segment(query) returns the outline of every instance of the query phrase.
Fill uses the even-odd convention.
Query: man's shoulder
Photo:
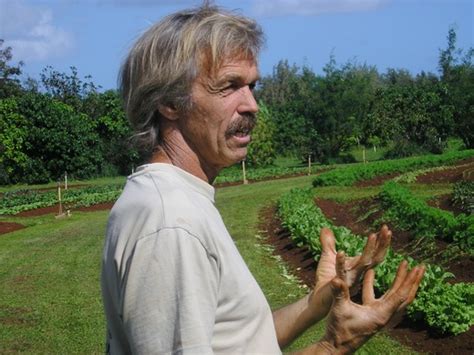
[[[208,223],[209,219],[214,219],[218,213],[214,206],[210,201],[188,186],[180,183],[180,181],[166,174],[144,174],[129,178],[123,192],[115,204],[111,212],[110,219],[116,224],[121,226],[128,225],[134,225],[134,229],[142,229],[141,233],[170,227],[180,227],[190,231],[199,231]]]

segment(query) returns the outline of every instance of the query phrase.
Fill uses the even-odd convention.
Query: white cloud
[[[68,52],[73,46],[73,35],[54,25],[53,14],[51,10],[36,6],[28,5],[21,1],[4,0],[0,0],[0,38],[5,39],[5,46],[12,46],[15,60],[23,60],[27,62],[40,61],[60,56]]]
[[[366,11],[376,9],[382,6],[388,2],[388,0],[256,0],[253,6],[253,10],[257,15],[266,16],[295,15],[302,15],[309,16],[318,15],[326,13],[336,13],[345,12]]]
[[[158,0],[160,1],[154,0],[91,0],[91,3],[98,5],[111,5],[122,6],[143,7],[141,6],[150,7],[158,7],[180,5],[197,5],[201,3],[201,0]]]

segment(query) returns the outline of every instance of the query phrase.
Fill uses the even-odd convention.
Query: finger
[[[333,232],[328,228],[323,228],[321,229],[320,236],[320,240],[322,248],[322,252],[331,253],[335,254],[336,252],[335,239]]]
[[[331,287],[333,295],[334,298],[336,303],[341,303],[339,302],[350,300],[349,288],[348,287],[346,283],[341,279],[337,277],[335,277],[331,282]]]
[[[401,307],[406,308],[415,298],[416,294],[418,290],[425,272],[425,268],[424,266],[420,266],[418,267],[417,268],[417,272],[415,280],[412,285],[406,300],[401,306]]]
[[[375,275],[375,273],[373,269],[369,269],[366,273],[363,281],[362,300],[363,304],[367,304],[375,300],[374,290],[373,286]]]
[[[418,273],[420,269],[419,267],[415,267],[407,274],[398,288],[392,287],[393,292],[387,297],[387,303],[391,306],[390,308],[394,307],[393,311],[397,310],[402,311],[406,305],[410,303],[413,300],[409,300],[408,297],[412,288],[413,284],[415,283],[418,278]]]
[[[392,232],[390,231],[386,225],[384,225],[381,230],[379,237],[377,239],[377,244],[376,249],[374,253],[372,262],[373,262],[372,266],[374,266],[382,262],[385,257],[385,256],[390,245],[392,236]]]
[[[389,232],[391,232],[389,228],[386,224],[383,224],[381,228],[379,233],[380,235],[387,234]]]
[[[347,282],[346,270],[345,265],[345,253],[342,251],[341,251],[337,253],[336,258],[336,275],[345,282]]]
[[[404,259],[399,265],[397,271],[396,276],[392,285],[388,293],[393,292],[395,292],[401,285],[405,279],[408,271],[408,262]]]
[[[376,234],[372,233],[368,236],[368,237],[367,241],[360,259],[360,263],[359,265],[364,267],[370,267],[371,263],[372,263],[372,259],[376,249],[377,238]]]

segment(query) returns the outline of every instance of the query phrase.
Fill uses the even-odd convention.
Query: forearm
[[[284,348],[310,327],[325,317],[329,312],[332,302],[332,294],[329,286],[321,289],[315,293],[313,291],[298,301],[292,304],[286,306],[273,312],[273,317],[278,341],[280,348]]]

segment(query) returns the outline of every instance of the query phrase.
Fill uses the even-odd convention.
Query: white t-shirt
[[[228,354],[280,354],[270,307],[257,283],[246,266],[214,205],[214,187],[173,165],[155,163],[142,166],[128,180],[123,192],[110,213],[103,258],[102,290],[108,328],[107,343],[111,354],[133,353],[150,354],[160,353],[197,354],[223,353]]]

